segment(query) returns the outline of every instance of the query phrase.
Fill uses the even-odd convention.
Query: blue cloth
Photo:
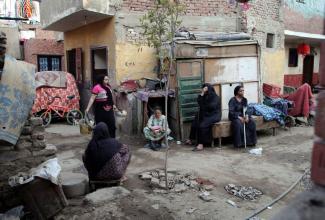
[[[253,103],[255,104],[249,104],[248,107],[247,112],[251,113],[251,114],[259,116],[263,116],[264,120],[266,121],[270,121],[274,120],[278,122],[280,125],[284,125],[285,123],[285,114],[282,112],[274,108],[267,106],[263,104],[257,104]]]
[[[289,109],[292,105],[292,102],[281,98],[274,98],[276,99],[266,97],[263,103],[266,105],[274,108],[277,109],[283,113],[283,114],[288,115],[288,107]]]

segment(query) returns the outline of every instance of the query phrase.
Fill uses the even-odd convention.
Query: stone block
[[[37,127],[33,127],[32,132],[32,134],[37,134],[44,133],[45,132],[45,128],[42,126],[35,126]]]
[[[32,145],[33,148],[44,149],[46,146],[46,142],[43,140],[33,140],[32,143],[33,147]]]
[[[42,118],[38,117],[31,117],[29,121],[30,123],[33,127],[38,126],[42,126],[43,125],[43,121]]]
[[[99,205],[104,203],[108,203],[113,201],[116,202],[116,200],[120,199],[129,195],[131,193],[128,190],[120,186],[116,187],[114,187],[101,189],[94,192],[90,194],[86,195],[85,200],[86,203],[89,203],[93,205]]]
[[[24,126],[22,130],[21,135],[31,135],[32,131],[32,127],[30,126]]]
[[[42,150],[37,151],[33,151],[32,154],[35,157],[41,156],[45,156],[46,157],[51,156],[56,154],[57,150],[56,146],[51,144],[46,144],[46,148]]]
[[[39,132],[41,133],[33,133],[31,136],[32,139],[35,140],[44,140],[45,138],[45,133],[43,132]]]
[[[19,151],[22,150],[32,148],[33,145],[31,141],[26,141],[28,140],[22,141],[24,140],[19,140],[15,146],[14,145],[14,149]]]

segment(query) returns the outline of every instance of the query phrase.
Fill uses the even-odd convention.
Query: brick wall
[[[185,6],[185,14],[187,15],[200,16],[216,16],[220,14],[226,15],[235,14],[236,12],[236,4],[231,4],[230,5],[229,0],[199,0],[201,1],[193,0],[180,0],[179,2]],[[139,12],[142,12],[153,8],[154,2],[153,0],[124,0],[122,6],[124,10]]]
[[[274,34],[274,49],[280,49],[284,48],[284,35],[283,14],[282,3],[278,0],[270,0],[266,1],[260,0],[253,0],[249,2],[250,8],[247,10],[242,10],[241,17],[241,26],[243,31],[251,34],[254,39],[258,40],[262,48],[266,48],[266,39],[267,33]]]
[[[25,61],[33,64],[37,66],[37,55],[57,55],[62,56],[61,61],[62,70],[64,71],[65,70],[64,55],[64,44],[63,42],[59,42],[55,40],[47,39],[30,39],[25,41],[24,46],[24,51]]]

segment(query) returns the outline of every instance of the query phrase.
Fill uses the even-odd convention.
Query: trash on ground
[[[204,201],[209,202],[213,199],[209,196],[211,195],[209,192],[205,191],[199,194],[199,198],[200,198]]]
[[[191,214],[195,212],[197,209],[195,208],[191,208],[186,211],[187,214]]]
[[[249,153],[254,155],[258,155],[258,156],[262,155],[262,153],[263,149],[261,148],[256,148],[249,150]]]
[[[13,187],[18,185],[25,184],[34,180],[34,177],[39,177],[45,179],[46,179],[57,185],[58,183],[58,178],[61,171],[61,167],[58,162],[58,158],[55,158],[48,160],[41,164],[37,167],[30,170],[29,173],[18,173],[17,175],[10,177],[8,181],[10,186]]]
[[[233,201],[231,200],[227,200],[226,202],[234,207],[238,208],[237,204]]]
[[[157,210],[159,209],[159,204],[155,204],[151,206],[153,208]]]
[[[257,199],[263,194],[261,191],[254,188],[250,186],[249,187],[241,186],[237,186],[233,184],[229,184],[225,186],[225,190],[230,194],[245,200],[255,201]]]
[[[167,176],[168,187],[171,192],[177,193],[181,193],[189,189],[193,189],[198,191],[200,190],[211,191],[214,187],[213,183],[207,179],[199,178],[190,173],[183,174],[179,172],[173,171],[168,171]],[[158,169],[155,170],[144,172],[139,175],[139,178],[149,183],[155,193],[166,193],[166,175],[164,170]]]

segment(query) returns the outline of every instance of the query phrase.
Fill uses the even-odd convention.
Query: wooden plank
[[[244,81],[258,81],[258,62],[256,57],[239,57],[237,58],[230,58],[210,59],[206,59],[204,67],[205,68],[204,77],[205,81],[212,84],[229,83],[239,82]]]
[[[208,58],[215,58],[236,57],[240,57],[257,56],[257,49],[256,45],[237,45],[235,46],[216,47],[212,47],[208,48]]]

